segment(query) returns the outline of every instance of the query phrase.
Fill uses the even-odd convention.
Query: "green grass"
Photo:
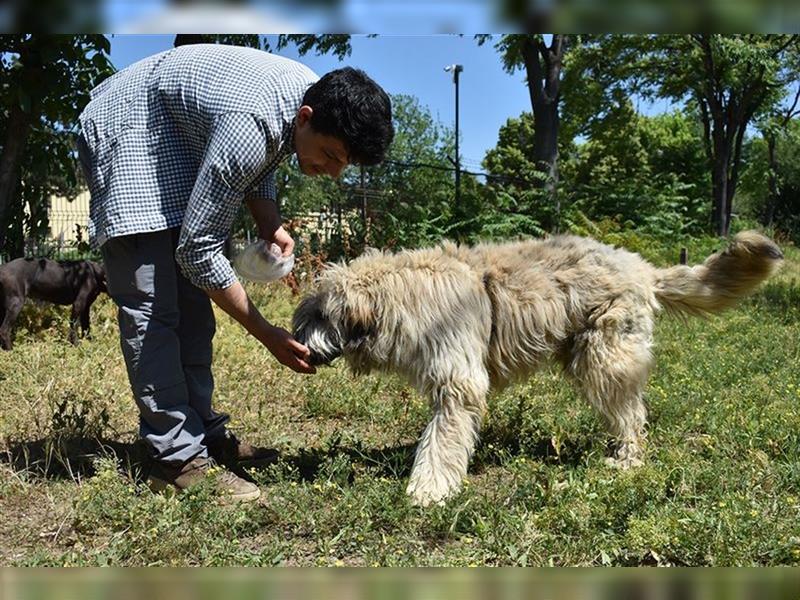
[[[66,310],[29,304],[22,315],[13,353],[0,353],[0,565],[800,565],[800,250],[786,248],[786,266],[775,279],[737,309],[709,320],[658,319],[656,365],[647,393],[651,419],[646,466],[629,472],[612,471],[602,464],[610,442],[598,417],[553,368],[494,398],[463,493],[444,506],[425,510],[411,507],[403,493],[416,441],[429,416],[427,402],[394,377],[352,377],[340,364],[309,378],[288,372],[226,316],[219,314],[215,349],[216,405],[233,415],[232,428],[243,439],[280,450],[279,462],[252,475],[263,488],[263,501],[252,507],[219,506],[204,488],[180,496],[152,494],[141,481],[141,447],[136,442],[137,417],[118,345],[114,308],[105,296],[93,308],[93,339],[74,348],[66,343]],[[272,320],[287,326],[296,299],[281,285],[250,289],[257,303]],[[678,252],[646,238],[617,238],[661,264]],[[690,242],[690,258],[702,257],[715,246],[713,240]]]

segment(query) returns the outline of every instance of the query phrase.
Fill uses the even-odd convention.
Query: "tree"
[[[540,230],[552,230],[558,227],[558,217],[555,205],[549,202],[542,202],[535,181],[540,181],[537,166],[533,161],[534,131],[535,127],[533,114],[525,111],[517,118],[511,118],[499,129],[497,146],[489,150],[484,158],[483,165],[489,175],[486,185],[495,192],[499,203],[503,205],[508,213],[527,217],[532,227],[530,233]]]
[[[707,155],[712,167],[713,221],[718,235],[727,235],[730,225],[732,202],[738,182],[742,145],[746,128],[756,114],[773,103],[785,85],[779,78],[783,52],[796,40],[790,36],[738,36],[732,37],[699,33],[690,38],[701,59],[703,78],[692,86],[692,93],[700,109],[705,135]]]
[[[795,88],[793,93],[788,94],[777,103],[759,119],[757,125],[767,145],[768,175],[768,193],[767,200],[761,215],[763,223],[768,226],[772,226],[774,222],[776,207],[781,198],[780,179],[778,173],[781,167],[778,162],[777,146],[781,137],[787,135],[790,125],[795,118],[800,115],[800,80],[800,46],[794,43],[787,51],[786,59],[782,67],[783,71],[782,76],[784,80],[792,83]]]
[[[565,225],[585,217],[593,220],[612,219],[620,224],[646,228],[657,234],[672,235],[696,232],[706,224],[705,211],[710,179],[703,163],[705,159],[701,126],[692,115],[680,111],[649,117],[639,114],[625,95],[616,106],[609,106],[582,129],[582,136],[559,150],[560,177],[567,206],[560,216]],[[528,216],[528,222],[519,221],[513,226],[517,234],[537,234],[537,229],[553,230],[557,217],[551,205],[542,202],[528,184],[528,179],[535,168],[528,158],[532,142],[533,116],[527,112],[511,119],[500,129],[498,145],[487,153],[484,164],[489,174],[487,185],[494,194],[493,206],[503,206],[509,217]]]
[[[552,34],[549,46],[541,34],[530,35],[511,34],[502,36],[495,46],[502,56],[503,64],[506,71],[513,74],[519,68],[525,69],[533,116],[533,142],[530,146],[530,160],[540,174],[533,183],[535,187],[542,188],[553,203],[557,202],[558,171],[559,117],[559,103],[561,96],[561,80],[565,54],[571,42],[571,36],[560,34]],[[479,44],[485,43],[492,36],[480,34],[477,38]]]
[[[51,152],[57,147],[62,159],[66,142],[71,156],[73,129],[80,111],[88,101],[89,90],[114,71],[107,57],[111,45],[103,35],[81,35],[71,36],[15,34],[0,36],[0,85],[3,91],[0,129],[2,133],[2,151],[0,155],[0,253],[16,256],[22,252],[22,240],[19,234],[8,240],[9,216],[19,222],[22,211],[21,193],[25,195],[33,214],[40,212],[48,190],[62,185],[74,177],[74,160],[43,169],[41,163],[58,162]],[[35,164],[25,158],[38,157]],[[61,141],[52,145],[56,137]],[[63,169],[72,169],[72,175]]]
[[[747,127],[757,116],[770,108],[780,97],[786,82],[782,68],[787,50],[798,43],[796,37],[787,35],[734,35],[698,34],[694,35],[600,36],[585,39],[581,47],[581,60],[585,73],[594,80],[606,98],[624,88],[627,92],[685,102],[696,111],[703,126],[706,161],[711,176],[712,222],[717,235],[728,235],[732,206],[741,167],[742,145]]]
[[[741,188],[743,198],[742,207],[750,217],[759,219],[763,224],[778,229],[782,232],[791,236],[795,243],[800,242],[800,165],[797,160],[800,149],[800,119],[790,119],[781,129],[763,136],[755,136],[746,141],[743,152],[747,166],[742,175]]]
[[[763,213],[763,223],[768,226],[772,226],[775,218],[775,212],[781,193],[778,173],[779,169],[777,154],[778,139],[783,133],[793,118],[800,114],[800,110],[797,110],[798,99],[800,99],[800,87],[799,87],[793,101],[789,106],[770,115],[759,127],[763,137],[767,144],[768,154],[769,193],[767,202]]]
[[[704,156],[702,133],[696,121],[690,116],[680,111],[649,117],[636,112],[631,101],[627,100],[591,125],[592,134],[589,139],[576,145],[564,164],[564,179],[568,184],[571,206],[594,219],[611,218],[649,231],[654,234],[671,236],[697,232],[707,224],[706,205],[709,175],[703,166]]]
[[[370,213],[374,218],[371,243],[385,247],[413,247],[429,243],[446,235],[447,225],[453,218],[453,208],[450,202],[453,179],[453,168],[447,158],[447,153],[453,142],[453,131],[435,120],[427,108],[420,105],[416,97],[405,95],[393,95],[392,108],[395,136],[385,162],[365,171],[365,184],[368,190],[380,192],[370,201]],[[360,185],[356,175],[353,171],[353,185]]]

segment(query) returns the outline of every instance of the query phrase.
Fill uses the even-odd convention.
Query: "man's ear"
[[[306,105],[302,105],[298,110],[297,115],[297,125],[303,125],[309,122],[313,114],[313,110],[310,106]]]

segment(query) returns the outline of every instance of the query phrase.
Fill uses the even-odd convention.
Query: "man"
[[[79,155],[91,190],[90,239],[101,249],[107,272],[109,294],[118,306],[121,343],[130,382],[140,413],[140,431],[155,459],[150,485],[184,489],[210,476],[225,500],[248,501],[259,497],[258,487],[225,469],[212,468],[214,461],[228,465],[262,456],[257,449],[239,442],[224,429],[228,416],[212,410],[213,379],[210,367],[215,323],[209,298],[259,340],[281,363],[300,373],[313,373],[308,350],[283,329],[270,324],[251,303],[222,251],[239,207],[244,200],[265,240],[278,244],[285,256],[293,252],[294,242],[280,224],[273,173],[283,159],[295,152],[303,174],[338,176],[347,164],[379,164],[393,137],[390,100],[384,91],[361,71],[348,68],[334,71],[321,78],[296,62],[253,49],[201,44],[183,46],[145,59],[112,76],[95,89],[80,118]]]

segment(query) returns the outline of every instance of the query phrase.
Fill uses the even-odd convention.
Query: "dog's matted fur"
[[[660,309],[696,315],[712,314],[732,305],[770,275],[783,257],[775,243],[755,232],[739,233],[725,251],[711,255],[702,265],[656,268],[634,253],[575,236],[467,247],[446,243],[438,247],[394,254],[370,251],[347,265],[331,265],[319,276],[314,292],[302,300],[294,315],[294,336],[310,348],[313,362],[321,365],[342,354],[354,371],[389,370],[405,375],[422,394],[430,397],[434,415],[421,437],[407,491],[421,505],[442,501],[460,488],[479,433],[488,393],[530,374],[547,358],[558,359],[592,405],[604,416],[618,445],[610,464],[624,468],[641,464],[646,411],[642,396],[650,368],[654,316]]]

